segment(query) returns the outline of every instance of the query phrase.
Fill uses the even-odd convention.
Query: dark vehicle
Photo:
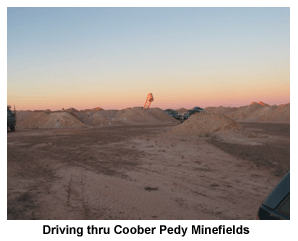
[[[192,115],[198,112],[194,110],[189,110],[184,114],[183,119],[186,120],[187,119]]]
[[[208,113],[202,108],[198,107],[194,107],[192,110],[188,110],[184,115],[182,118],[183,120],[187,120],[190,116],[196,113]]]
[[[194,107],[193,109],[194,111],[199,112],[204,111],[204,109],[199,107]]]
[[[7,108],[7,127],[9,127],[11,131],[15,131],[16,121],[16,114],[15,109],[13,113],[11,110],[11,106],[8,105]]]
[[[177,111],[176,111],[172,109],[168,109],[164,111],[165,113],[175,118],[176,119],[180,119],[180,116]]]
[[[203,108],[199,107],[194,107],[193,110],[200,113],[207,113]]]
[[[290,170],[278,184],[265,199],[261,205],[258,212],[257,219],[262,220],[289,220],[290,218]]]

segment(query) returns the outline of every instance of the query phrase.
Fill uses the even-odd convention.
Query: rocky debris
[[[23,113],[21,120],[19,118],[17,125],[22,128],[76,128],[83,127],[86,125],[80,121],[75,117],[69,113],[67,112],[57,112],[53,113],[37,112],[26,112],[28,113]]]
[[[182,124],[173,128],[172,130],[167,133],[167,135],[174,136],[179,138],[192,137],[209,137],[214,134],[218,135],[219,134],[231,134],[239,136],[248,137],[255,137],[255,134],[247,130],[235,121],[228,117],[224,115],[217,114],[211,113],[204,114],[200,113],[195,113],[197,114],[192,115],[189,119]]]
[[[279,106],[273,105],[271,106],[261,101],[257,102],[253,102],[247,106],[242,106],[238,108],[236,107],[225,107],[221,106],[217,107],[208,107],[204,109],[210,113],[223,114],[237,121],[246,122],[269,122],[286,123],[290,123],[290,103],[286,104],[283,104]]]
[[[145,109],[136,107],[124,110],[104,110],[95,108],[89,111],[79,111],[73,108],[68,109],[62,112],[60,111],[51,112],[39,111],[19,111],[18,127],[25,128],[77,128],[91,126],[103,126],[116,125],[139,124],[151,124],[174,123],[180,123],[178,121],[164,113],[161,109],[157,108]]]

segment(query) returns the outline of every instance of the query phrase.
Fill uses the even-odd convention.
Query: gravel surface
[[[97,128],[65,129],[18,129],[14,132],[7,132],[7,219],[51,219],[55,220],[68,219],[78,220],[85,219],[111,219],[115,220],[142,219],[175,220],[255,219],[259,205],[266,196],[279,181],[290,165],[290,148],[289,124],[241,123],[245,128],[267,136],[253,141],[259,145],[228,143],[219,138],[203,137],[193,140],[176,140],[166,137],[165,133],[174,128],[178,124],[156,125],[116,126]]]

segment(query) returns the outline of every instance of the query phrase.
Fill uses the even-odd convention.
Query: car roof
[[[290,192],[290,170],[277,185],[266,198],[263,202],[263,206],[264,205],[272,209],[275,209],[285,198]]]

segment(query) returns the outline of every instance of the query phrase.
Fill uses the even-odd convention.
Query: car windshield
[[[278,211],[285,215],[289,217],[290,215],[290,194],[281,205],[278,209]]]
[[[288,172],[278,184],[267,197],[263,202],[264,205],[272,209],[275,209],[279,204],[290,192],[290,172]]]

